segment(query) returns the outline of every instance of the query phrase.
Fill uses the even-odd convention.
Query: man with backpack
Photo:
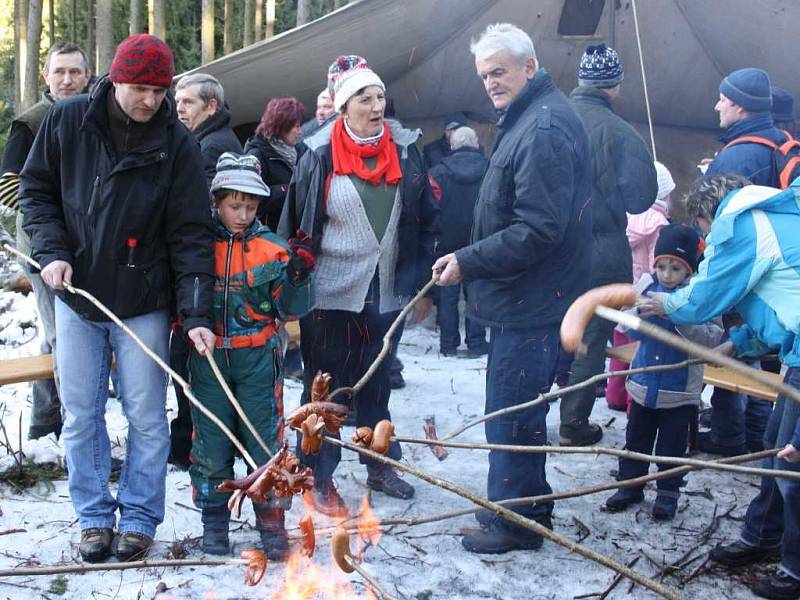
[[[774,126],[772,114],[772,97],[769,76],[764,70],[753,68],[745,68],[733,72],[723,79],[719,87],[719,99],[715,107],[720,119],[720,127],[726,130],[719,139],[725,144],[708,167],[707,175],[736,174],[743,176],[756,185],[764,185],[783,189],[792,181],[791,170],[795,170],[795,176],[800,174],[800,143],[781,148],[789,140],[787,134]],[[798,158],[794,168],[791,163],[793,158]]]

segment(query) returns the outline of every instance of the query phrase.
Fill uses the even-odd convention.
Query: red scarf
[[[338,175],[353,175],[375,186],[379,185],[384,178],[387,183],[391,185],[397,184],[402,178],[398,153],[394,144],[389,125],[384,124],[384,133],[376,144],[358,145],[345,130],[343,118],[341,117],[335,121],[331,136],[333,163],[333,174]],[[377,162],[374,169],[370,170],[363,159],[377,156]]]

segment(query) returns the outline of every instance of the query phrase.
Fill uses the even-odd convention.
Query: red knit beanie
[[[175,74],[173,54],[167,44],[155,36],[147,34],[136,34],[130,36],[121,42],[117,48],[109,73],[110,80],[115,83],[125,83],[158,86],[168,88],[172,85],[172,80]]]

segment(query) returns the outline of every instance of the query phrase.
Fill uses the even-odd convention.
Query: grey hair
[[[321,99],[332,99],[332,97],[330,91],[326,88],[319,93],[317,97],[317,102]]]
[[[218,80],[210,74],[200,73],[195,73],[181,78],[176,85],[176,91],[191,86],[197,87],[197,94],[206,107],[212,99],[216,100],[218,109],[224,107],[224,91],[222,86]]]
[[[52,55],[65,54],[79,53],[81,56],[85,72],[90,74],[91,68],[87,56],[83,49],[79,46],[71,42],[57,42],[51,46],[47,53],[44,68],[45,71],[49,71],[49,66]]]
[[[475,149],[479,148],[479,142],[477,134],[472,128],[464,126],[456,129],[452,132],[450,139],[450,146],[452,150],[455,150],[464,147],[475,148]]]
[[[470,45],[470,50],[477,60],[484,60],[498,52],[506,51],[519,60],[526,61],[530,59],[537,61],[533,43],[529,35],[519,28],[509,23],[498,23],[489,26],[481,33],[477,40],[473,39]]]
[[[694,181],[683,200],[687,217],[690,223],[695,222],[699,217],[709,221],[713,221],[720,204],[729,193],[737,189],[750,185],[750,181],[744,177],[734,174],[722,174],[724,175],[705,176]]]

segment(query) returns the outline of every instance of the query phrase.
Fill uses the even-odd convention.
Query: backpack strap
[[[774,150],[778,150],[778,144],[764,137],[747,135],[748,136],[742,136],[733,140],[724,146],[723,150],[735,145],[746,143],[755,143],[767,146]]]

